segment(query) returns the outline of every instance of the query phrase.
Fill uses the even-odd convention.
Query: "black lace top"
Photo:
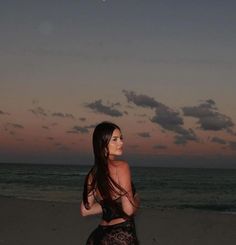
[[[100,204],[102,207],[103,212],[102,217],[105,221],[109,222],[114,219],[119,218],[124,218],[124,213],[122,209],[121,198],[120,196],[119,198],[115,199],[114,202],[113,206],[112,206],[108,203],[102,200],[100,203]]]
[[[126,218],[128,217],[124,212],[122,208],[121,197],[117,197],[119,198],[113,200],[113,205],[112,205],[104,200],[98,200],[98,199],[95,194],[94,196],[96,200],[101,206],[103,211],[102,216],[103,220],[109,222],[114,219],[121,218]],[[132,190],[134,196],[136,192],[136,190],[134,186],[132,182]]]

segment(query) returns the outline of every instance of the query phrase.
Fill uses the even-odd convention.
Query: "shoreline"
[[[142,207],[141,205],[141,209],[144,210],[148,210],[165,211],[169,210],[169,211],[173,210],[180,211],[205,212],[223,214],[229,214],[236,215],[236,211],[219,209],[209,209],[189,207],[179,207],[181,208],[175,207]],[[36,199],[30,198],[25,198],[7,195],[1,195],[0,193],[0,200],[3,199],[23,200],[27,201],[40,202],[47,203],[66,204],[72,204],[79,205],[80,203],[80,201],[71,201],[53,200],[40,199],[34,198]]]
[[[47,245],[51,244],[64,245],[70,244],[83,245],[90,233],[99,224],[100,216],[81,217],[78,203],[67,203],[19,199],[12,197],[4,197],[0,196],[0,245],[37,245],[42,244]],[[163,244],[164,245],[195,245],[199,244],[203,245],[212,244],[216,245],[221,244],[234,245],[236,241],[235,226],[236,228],[236,216],[233,214],[221,213],[213,211],[199,210],[157,209],[148,209],[141,208],[135,218],[137,233],[141,245]]]

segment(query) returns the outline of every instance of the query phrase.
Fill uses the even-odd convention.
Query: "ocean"
[[[146,208],[155,208],[198,209],[219,211],[228,212],[236,212],[236,169],[213,169],[181,168],[142,167],[131,167],[133,181],[137,190],[141,198],[141,207]],[[72,166],[56,165],[10,164],[0,164],[0,196],[37,200],[77,203],[81,202],[84,179],[90,167],[91,166],[84,166],[70,165]]]

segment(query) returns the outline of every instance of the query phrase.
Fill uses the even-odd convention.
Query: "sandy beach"
[[[0,245],[50,245],[54,244],[59,245],[83,245],[90,232],[94,229],[99,222],[99,217],[88,217],[84,218],[80,217],[78,204],[25,200],[12,198],[0,197]],[[221,244],[232,245],[236,244],[236,235],[235,231],[236,223],[236,214],[190,210],[178,210],[172,209],[164,210],[141,209],[136,217],[136,224],[138,236],[141,245],[150,245],[154,244],[171,245],[216,245]]]

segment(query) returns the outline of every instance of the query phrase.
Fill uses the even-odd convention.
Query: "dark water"
[[[137,190],[140,194],[142,203],[142,207],[153,208],[188,208],[225,211],[236,212],[236,170],[224,169],[161,168],[141,167],[132,167],[132,178]],[[82,194],[83,182],[89,166],[68,166],[42,165],[0,164],[0,195],[20,198],[55,201],[66,202],[80,202]]]

